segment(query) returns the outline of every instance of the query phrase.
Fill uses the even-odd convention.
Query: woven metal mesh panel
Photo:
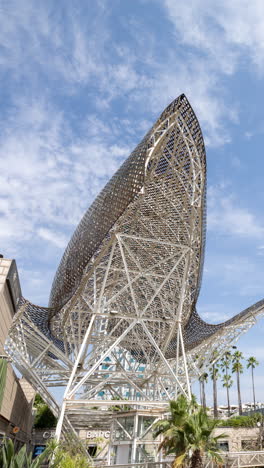
[[[181,318],[184,330],[185,344],[188,350],[230,323],[230,320],[223,324],[211,325],[202,321],[196,311],[196,304],[200,288],[203,265],[206,217],[206,162],[203,138],[198,121],[186,97],[182,95],[168,106],[151,129],[97,197],[84,216],[68,244],[54,279],[50,296],[50,309],[28,304],[27,308],[32,322],[63,351],[63,337],[68,337],[68,343],[81,343],[92,313],[88,305],[99,300],[106,269],[111,257],[111,268],[104,286],[106,298],[111,298],[111,309],[125,317],[129,317],[135,305],[132,293],[125,285],[127,280],[122,250],[126,251],[128,269],[132,278],[134,293],[150,332],[161,348],[164,340],[168,337],[180,305],[180,296],[184,286],[184,299]],[[139,362],[148,355],[150,359],[155,359],[153,347],[146,348],[148,340],[139,324],[122,342],[123,346],[131,352]],[[115,331],[116,320],[112,318],[108,320],[108,332],[114,337],[120,335],[129,324],[125,321]],[[114,233],[122,233],[122,243],[116,246],[114,251],[106,247]],[[172,332],[166,350],[166,357],[175,356],[176,338]],[[159,290],[159,285],[166,276],[166,285]],[[88,272],[93,270],[96,274],[96,281]],[[159,293],[151,300],[155,287]],[[242,319],[240,313],[231,322]],[[94,264],[98,259],[98,265],[94,270]],[[249,314],[249,308],[241,314]],[[188,263],[185,253],[188,248]],[[82,297],[87,301],[84,305]]]
[[[50,306],[60,308],[67,302],[79,285],[82,275],[87,264],[111,229],[114,224],[140,191],[145,181],[145,166],[147,154],[147,150],[152,143],[150,137],[155,129],[171,115],[177,111],[181,112],[180,117],[189,130],[197,152],[205,162],[205,153],[203,140],[199,124],[191,107],[185,96],[181,95],[166,108],[156,123],[108,183],[92,204],[83,217],[67,247],[55,276],[50,297]],[[181,138],[177,153],[177,159],[180,163],[182,158],[186,158],[186,149]],[[156,173],[162,175],[168,163],[161,158]],[[165,152],[168,156],[171,145],[175,144],[179,135],[172,134],[171,139]],[[205,216],[203,222],[203,238],[201,244],[201,254],[203,250],[205,228],[204,227]],[[177,196],[184,191],[183,187],[179,187]],[[203,205],[201,211],[204,217],[205,210]],[[195,292],[198,294],[198,287]]]
[[[28,301],[22,297],[19,304],[19,308],[24,308],[25,314],[38,329],[49,339],[54,343],[57,348],[64,352],[65,350],[63,341],[55,336],[51,331],[49,325],[49,319],[56,313],[55,309],[51,308],[47,308],[36,305]]]

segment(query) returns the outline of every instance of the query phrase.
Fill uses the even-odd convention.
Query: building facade
[[[5,436],[14,439],[16,447],[26,443],[31,443],[32,417],[32,407],[35,393],[29,383],[24,379],[18,379],[11,365],[7,360],[4,349],[4,344],[21,296],[20,284],[15,261],[7,259],[0,258],[0,360],[2,364],[1,383],[2,393],[0,401],[0,438]]]

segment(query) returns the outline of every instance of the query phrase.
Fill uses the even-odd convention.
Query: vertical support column
[[[111,465],[111,454],[112,446],[114,431],[115,420],[113,419],[112,418],[110,433],[110,437],[108,449],[107,456],[107,464],[108,466]]]
[[[62,430],[62,427],[65,413],[66,405],[66,400],[64,399],[62,403],[61,409],[59,417],[56,428],[55,435],[55,439],[59,442]]]
[[[176,369],[175,373],[179,381],[179,367],[180,351],[181,349],[184,370],[187,393],[188,400],[189,399],[191,399],[191,390],[189,376],[187,361],[186,357],[185,348],[182,332],[182,327],[180,319],[178,322],[177,320],[177,339],[176,360]],[[178,385],[176,385],[175,393],[176,399],[178,396]]]
[[[93,281],[93,304],[95,309],[96,303],[96,295],[97,291],[96,284],[96,268],[94,268]],[[94,256],[92,259],[92,263],[94,264]]]
[[[56,438],[58,442],[60,439],[63,422],[66,406],[67,396],[75,376],[80,361],[84,351],[92,329],[95,317],[95,313],[93,315],[90,322],[86,332],[76,360],[70,377],[64,394],[63,401],[61,408],[59,419],[57,424],[55,434],[55,438]]]
[[[180,337],[182,353],[184,366],[185,376],[186,380],[187,392],[189,399],[191,399],[191,391],[190,386],[188,369],[186,357],[185,350],[184,342],[182,332],[181,322],[179,322],[179,337]]]
[[[179,323],[177,323],[177,336],[176,353],[176,372],[175,372],[178,379],[179,358],[179,347],[180,343],[179,328]],[[178,385],[176,385],[175,394],[176,400],[178,396]]]
[[[186,283],[188,275],[189,264],[190,260],[190,251],[187,254],[185,265],[183,279],[183,283],[180,298],[179,306],[177,316],[177,340],[176,363],[176,374],[178,378],[179,361],[180,355],[180,350],[181,348],[184,369],[188,399],[191,399],[191,393],[190,386],[188,369],[185,351],[185,347],[182,332],[182,328],[181,321],[183,308],[185,297]],[[176,387],[176,398],[178,395],[178,387]]]
[[[131,454],[131,463],[135,463],[136,461],[137,442],[138,422],[138,414],[136,413],[134,417],[134,423],[133,438]]]
[[[163,458],[163,451],[161,450],[159,450],[158,453],[157,461],[161,463],[164,461]],[[163,420],[165,417],[165,416],[163,412],[161,419]],[[159,435],[159,437],[164,437],[160,435]],[[162,468],[162,465],[159,466]],[[161,444],[161,439],[160,442]],[[164,467],[166,468],[166,466]],[[166,456],[165,457],[166,459]]]

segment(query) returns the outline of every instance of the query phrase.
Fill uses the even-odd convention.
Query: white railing
[[[171,468],[171,462],[143,462],[139,463],[126,464],[110,465],[105,465],[99,467],[101,468]]]
[[[222,468],[235,468],[258,467],[264,467],[264,451],[250,451],[246,452],[227,452],[226,454],[220,453],[223,460]],[[217,465],[210,460],[204,463],[204,468],[215,468]]]
[[[260,467],[264,467],[264,451],[252,451],[248,452],[234,452],[220,453],[223,460],[222,468],[235,468]],[[172,461],[165,461],[161,462],[145,462],[128,464],[108,465],[97,465],[98,468],[171,468]],[[218,465],[211,460],[204,459],[204,468],[215,468],[220,465]]]

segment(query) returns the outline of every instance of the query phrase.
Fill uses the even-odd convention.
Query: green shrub
[[[51,468],[91,468],[91,466],[87,459],[87,457],[81,454],[73,456],[59,448],[58,448],[55,453],[54,459],[53,460],[51,464]]]
[[[56,441],[52,440],[48,443],[48,450],[54,454],[50,463],[50,468],[91,468],[91,465],[88,459],[88,456],[81,441],[73,436],[67,440],[63,440],[58,444]]]
[[[260,413],[256,413],[250,416],[237,416],[230,418],[226,420],[219,420],[219,426],[222,427],[255,427],[257,423],[258,422],[262,421],[262,414]]]
[[[57,425],[57,419],[49,408],[45,403],[39,394],[36,394],[34,404],[34,406],[36,410],[34,421],[34,427],[37,428],[51,428]]]
[[[34,427],[37,428],[51,428],[57,425],[57,420],[47,405],[42,405],[44,406],[39,407],[35,416],[34,423]]]
[[[32,452],[28,454],[26,444],[16,453],[15,453],[13,441],[10,439],[5,439],[0,449],[0,468],[39,468],[43,463],[47,459],[48,459],[51,454],[50,448],[48,448],[34,460],[32,460]]]
[[[2,402],[3,400],[6,383],[7,367],[7,360],[2,358],[0,358],[0,407],[1,409]]]
[[[39,455],[32,461],[32,452],[27,454],[27,448],[25,444],[17,453],[15,453],[13,441],[10,439],[5,439],[0,449],[0,468],[40,468],[43,464],[45,460],[49,461],[50,468],[91,468],[91,465],[88,460],[88,457],[80,441],[75,439],[68,441],[62,441],[59,445],[56,441],[51,440],[43,453]]]

